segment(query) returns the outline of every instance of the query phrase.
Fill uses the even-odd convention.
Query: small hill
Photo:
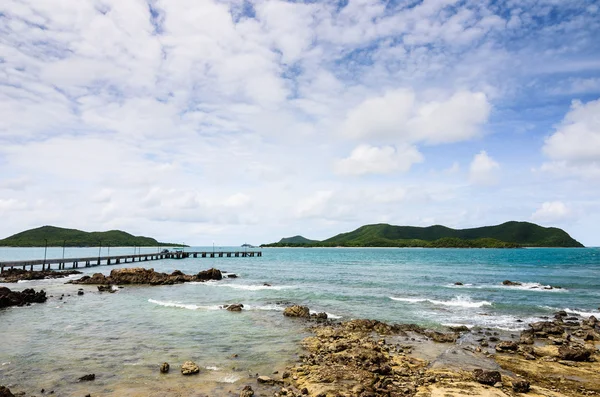
[[[44,226],[42,227],[21,232],[1,240],[0,241],[0,246],[21,247],[34,247],[45,246],[47,240],[49,246],[62,246],[64,241],[65,246],[69,247],[104,246],[179,246],[182,244],[161,243],[151,237],[135,236],[120,230],[114,230],[103,232],[87,232],[75,229],[69,229],[50,226]]]
[[[299,240],[282,239],[279,243],[269,244],[264,246],[326,246],[369,247],[454,247],[477,248],[551,247],[583,247],[583,245],[574,239],[562,229],[550,227],[544,227],[528,222],[521,222],[511,221],[499,225],[465,229],[454,229],[439,225],[427,227],[397,226],[386,224],[378,224],[366,225],[347,233],[342,233],[320,242],[316,241],[308,242],[295,242]]]
[[[295,236],[286,238],[282,238],[279,242],[281,244],[311,244],[320,242],[316,240],[311,240],[299,235]]]

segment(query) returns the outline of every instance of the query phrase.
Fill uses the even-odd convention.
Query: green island
[[[412,247],[435,248],[512,248],[535,247],[584,247],[581,243],[574,239],[562,229],[553,227],[544,227],[528,222],[510,221],[499,225],[465,229],[454,229],[439,225],[426,227],[398,226],[386,224],[378,224],[366,225],[347,233],[342,233],[322,241],[308,239],[301,236],[297,236],[281,239],[278,243],[264,244],[260,247]]]
[[[182,244],[169,243],[159,242],[153,238],[141,236],[134,236],[121,230],[113,230],[102,232],[87,232],[75,229],[70,229],[51,226],[45,226],[24,231],[0,240],[0,246],[7,247],[41,247],[45,246],[47,240],[47,246],[52,247],[64,246],[69,247],[96,247],[100,245],[105,246],[127,246],[148,247],[167,246],[182,247]]]

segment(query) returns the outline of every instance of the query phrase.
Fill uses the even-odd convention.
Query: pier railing
[[[56,267],[59,271],[65,268],[68,263],[73,268],[78,268],[82,266],[88,267],[104,265],[112,265],[131,262],[137,262],[170,259],[201,258],[262,257],[262,251],[194,251],[188,252],[176,251],[166,253],[156,253],[125,255],[102,256],[92,257],[68,258],[9,261],[4,261],[0,262],[0,273],[4,272],[5,268],[21,268],[26,271],[29,266],[29,270],[33,271],[35,266],[42,266],[41,270],[51,270],[53,265],[59,265]]]

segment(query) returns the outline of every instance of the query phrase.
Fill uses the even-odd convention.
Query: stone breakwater
[[[450,332],[428,330],[415,325],[389,324],[371,320],[354,320],[342,323],[325,322],[311,327],[313,335],[302,341],[305,351],[296,365],[287,367],[281,375],[276,377],[260,376],[254,386],[262,392],[275,396],[350,397],[389,397],[478,396],[501,397],[517,396],[527,392],[529,396],[587,396],[600,395],[600,322],[595,318],[568,317],[565,312],[558,312],[553,321],[533,323],[519,335],[511,334],[501,335],[490,330],[478,329],[470,330],[465,327],[449,328]],[[417,351],[423,342],[435,345],[440,356],[449,355],[451,360],[427,357]],[[240,392],[240,396],[251,396],[255,393],[251,385],[246,385]]]
[[[113,269],[108,277],[100,273],[96,273],[91,276],[85,276],[80,279],[71,281],[68,283],[77,284],[100,285],[127,285],[132,284],[155,285],[170,285],[188,282],[199,282],[213,280],[221,280],[223,277],[220,270],[213,268],[200,272],[194,275],[187,275],[178,270],[170,274],[157,272],[153,269],[137,268],[126,268],[122,269]]]
[[[15,283],[22,280],[28,280],[26,281],[35,280],[52,279],[61,278],[76,274],[81,274],[82,272],[76,270],[54,271],[50,270],[38,271],[31,271],[13,268],[5,270],[0,276],[0,282],[5,283]]]
[[[8,288],[4,287],[0,287],[0,308],[3,308],[11,306],[20,306],[29,305],[32,303],[42,303],[46,301],[47,297],[45,291],[42,290],[38,292],[32,289],[26,289],[20,292],[12,291]]]

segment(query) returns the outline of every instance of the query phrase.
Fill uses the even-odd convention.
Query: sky
[[[279,1],[157,0],[2,0],[0,6],[0,238],[45,224],[91,231],[118,229],[164,241],[209,246],[260,244],[299,234],[319,240],[372,223],[423,226],[439,224],[460,229],[519,220],[563,228],[584,245],[600,246],[600,1],[570,0]]]

